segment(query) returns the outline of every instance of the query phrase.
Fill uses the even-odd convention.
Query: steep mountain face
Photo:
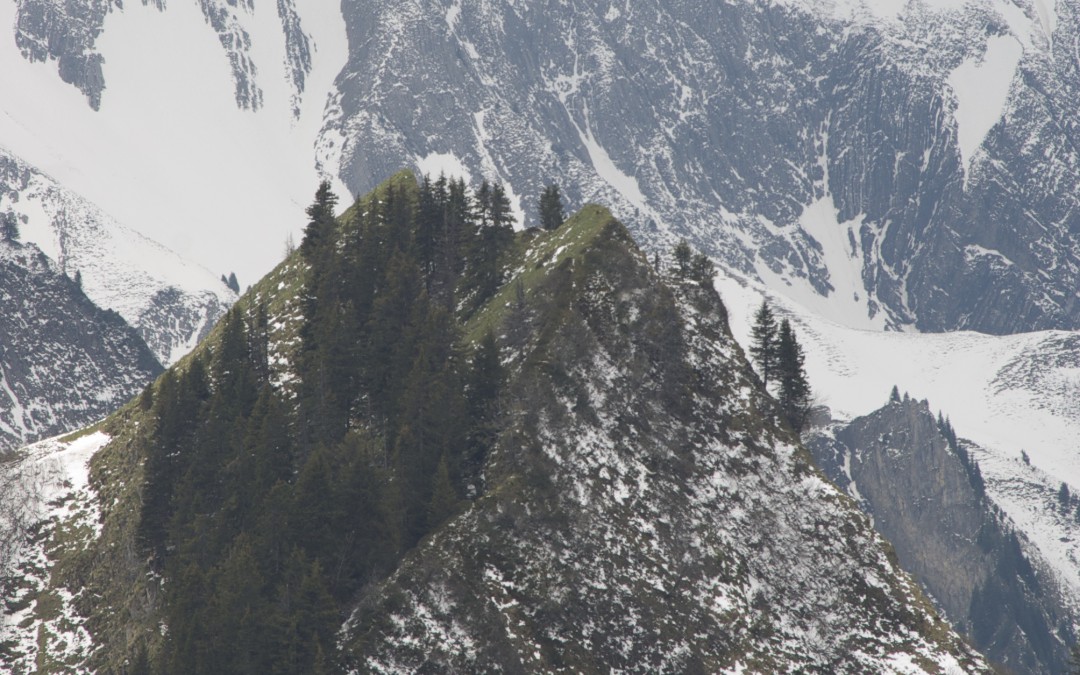
[[[213,275],[136,232],[120,225],[102,211],[58,184],[48,176],[0,148],[0,215],[17,227],[21,239],[34,244],[51,258],[62,272],[73,278],[78,275],[83,290],[98,306],[115,311],[134,327],[162,364],[170,364],[191,350],[235,300],[236,295]]]
[[[684,235],[736,273],[764,282],[843,323],[860,327],[913,326],[929,332],[967,328],[996,334],[1080,326],[1075,198],[1067,187],[1077,183],[1075,89],[1079,80],[1070,44],[1080,28],[1078,2],[1031,0],[865,4],[851,0],[709,3],[546,3],[413,0],[404,3],[346,0],[338,11],[300,1],[279,2],[270,15],[248,3],[199,2],[200,31],[213,31],[214,45],[192,30],[186,6],[145,8],[95,1],[17,0],[12,15],[19,60],[55,62],[60,78],[76,86],[104,119],[134,121],[131,166],[163,135],[178,134],[188,147],[203,147],[206,125],[153,126],[153,110],[129,105],[135,85],[168,108],[172,89],[130,77],[124,45],[170,21],[186,42],[184,53],[216,87],[205,98],[214,100],[225,143],[296,136],[305,166],[340,177],[351,193],[364,193],[408,156],[423,170],[460,170],[506,183],[519,217],[534,223],[533,205],[545,182],[558,181],[571,203],[608,202],[647,246],[666,246]],[[203,189],[239,180],[255,202],[269,181],[263,152],[244,152],[239,162],[200,167]],[[49,134],[30,109],[9,101],[18,124],[4,134]],[[284,199],[263,215],[284,233],[297,206]],[[87,171],[100,159],[64,148],[65,160]],[[259,120],[253,137],[219,102]],[[50,152],[36,147],[30,161],[43,162]],[[273,141],[273,156],[297,158]],[[274,254],[261,249],[261,272]],[[348,53],[336,51],[345,31]]]
[[[1075,440],[1080,431],[1075,395],[1080,354],[1075,332],[1049,331],[1003,336],[964,332],[943,334],[879,333],[848,328],[804,312],[777,294],[769,294],[768,301],[793,322],[807,354],[807,371],[816,396],[830,408],[835,419],[850,421],[874,413],[893,386],[925,396],[974,444],[972,451],[981,467],[989,496],[1040,551],[1076,603],[1080,601],[1080,545],[1075,514],[1064,513],[1056,501],[1063,481],[1074,492],[1080,481]],[[734,334],[748,345],[754,316],[763,299],[758,291],[722,275],[718,285],[728,307]]]
[[[950,437],[952,427],[936,422],[925,402],[895,400],[872,414],[816,432],[808,445],[822,469],[866,510],[878,531],[894,545],[900,565],[919,581],[957,629],[991,660],[1016,673],[1066,673],[1076,622],[1076,603],[1069,600],[1053,571],[1033,543],[1019,537],[1014,526],[987,494],[985,484],[971,448]]]
[[[4,620],[9,668],[47,663],[46,673],[199,662],[217,653],[256,670],[272,659],[326,669],[336,653],[355,671],[605,671],[613,667],[652,672],[774,671],[783,666],[823,672],[986,672],[984,664],[940,621],[857,507],[824,479],[775,411],[728,330],[725,308],[711,287],[654,269],[609,211],[589,205],[555,232],[526,232],[508,242],[498,285],[483,291],[484,267],[471,257],[465,264],[457,318],[441,309],[455,264],[438,245],[425,254],[428,217],[453,222],[452,208],[428,208],[432,193],[401,175],[330,228],[318,215],[301,250],[256,286],[198,350],[92,434],[35,447],[24,462],[59,462],[58,477],[44,481],[42,526],[14,565],[23,571]],[[486,349],[502,355],[473,373],[505,372],[496,398],[483,405],[485,424],[463,434],[454,410],[473,410],[485,379],[471,375],[463,392],[453,388],[459,356],[443,342],[457,330],[474,365]],[[356,363],[342,356],[382,341],[391,349],[385,359]],[[336,265],[380,251],[373,261],[326,277],[308,259]],[[420,344],[403,362],[409,377],[395,377],[398,342]],[[290,425],[265,416],[276,405],[289,410]],[[259,378],[265,381],[258,401],[244,407]],[[339,651],[318,640],[336,635]],[[323,413],[346,412],[341,425]]]
[[[546,180],[562,183],[573,204],[592,199],[610,203],[637,235],[654,246],[684,235],[735,271],[770,282],[794,282],[792,293],[852,326],[913,326],[930,331],[967,328],[998,334],[1078,325],[1075,197],[1064,187],[1078,182],[1072,102],[1077,78],[1070,45],[1078,30],[1076,3],[910,3],[897,10],[833,3],[615,3],[429,2],[385,3],[351,0],[344,4],[351,53],[328,113],[325,137],[344,139],[340,175],[353,190],[367,189],[404,155],[424,160],[449,155],[475,175],[500,176],[530,206]]]
[[[526,270],[534,260],[552,270],[528,292],[538,305],[527,319],[534,334],[511,346],[515,364],[506,404],[510,410],[484,475],[489,493],[417,549],[383,586],[370,592],[346,626],[346,644],[361,671],[434,669],[439,672],[617,668],[635,672],[715,672],[719,670],[804,668],[826,672],[882,671],[920,662],[920,656],[896,654],[895,635],[915,635],[916,652],[938,649],[926,640],[924,611],[903,599],[914,591],[888,570],[891,564],[845,501],[824,482],[789,434],[777,427],[771,401],[765,398],[728,330],[720,298],[687,282],[663,288],[620,224],[588,206],[578,217],[602,220],[594,239],[572,256],[557,253],[574,231],[538,245],[526,257]],[[866,612],[883,614],[870,629]]]
[[[135,394],[160,372],[162,368],[137,334],[116,314],[96,307],[73,281],[54,266],[37,248],[0,237],[0,356],[0,452],[43,437],[80,427],[104,416]]]

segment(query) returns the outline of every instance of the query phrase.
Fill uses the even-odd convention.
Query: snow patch
[[[434,180],[443,174],[448,178],[461,178],[468,184],[472,184],[472,175],[464,163],[453,152],[443,153],[432,152],[423,157],[417,156],[414,161],[421,175],[428,175]]]
[[[982,61],[968,59],[950,74],[948,82],[956,98],[957,103],[954,115],[957,126],[957,138],[965,175],[976,153],[989,131],[1001,119],[1011,86],[1023,53],[1023,47],[1016,37],[1009,35],[989,37]]]
[[[487,143],[492,137],[485,124],[486,116],[485,110],[473,114],[477,132],[478,148],[482,158],[482,166],[485,173],[492,179],[502,183],[507,197],[510,203],[510,208],[514,221],[514,227],[519,230],[524,228],[525,220],[525,215],[521,197],[514,191],[512,182],[496,164],[494,157],[487,148]]]
[[[842,325],[861,329],[882,330],[885,326],[885,315],[881,312],[871,319],[868,293],[863,282],[863,257],[858,242],[862,216],[841,223],[831,196],[826,195],[804,208],[799,220],[801,228],[821,246],[821,255],[829,275],[829,282],[834,289],[827,298],[805,283],[786,286],[787,295],[812,311]],[[766,265],[760,265],[762,279],[775,275]],[[769,284],[774,288],[783,287],[783,282]]]
[[[572,114],[570,119],[578,133],[582,143],[586,149],[596,173],[625,199],[641,212],[647,213],[653,211],[648,205],[647,200],[635,178],[628,175],[618,168],[606,150],[597,140],[592,132],[587,104],[583,104],[583,113],[584,121],[583,126],[579,126]]]

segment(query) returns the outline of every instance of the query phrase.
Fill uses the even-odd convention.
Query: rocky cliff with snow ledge
[[[147,382],[161,372],[161,367],[139,336],[117,313],[95,307],[74,281],[65,275],[36,247],[0,237],[0,452],[10,450],[27,442],[80,427],[107,415],[143,388]]]
[[[54,261],[59,269],[73,279],[78,276],[83,292],[99,306],[115,311],[136,329],[161,363],[171,364],[192,349],[237,297],[215,275],[129,228],[122,226],[101,210],[57,183],[44,173],[6,152],[0,146],[0,215],[15,225],[21,240],[34,244]]]
[[[808,444],[819,466],[871,516],[875,529],[893,544],[900,564],[918,580],[952,624],[994,663],[1013,673],[1050,674],[1067,672],[1080,616],[1080,602],[1073,596],[1068,571],[1056,570],[1033,540],[1028,539],[996,503],[977,462],[985,454],[968,441],[959,440],[949,421],[934,417],[925,401],[896,399],[869,415],[811,431]],[[1070,503],[1053,509],[1073,519],[1074,505]]]

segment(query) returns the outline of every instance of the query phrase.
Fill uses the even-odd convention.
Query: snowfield
[[[249,53],[263,105],[255,111],[238,108],[228,54],[195,2],[170,2],[165,10],[137,2],[110,9],[95,47],[104,57],[103,74],[106,84],[100,111],[92,110],[81,92],[57,78],[55,62],[31,63],[21,56],[9,29],[0,34],[0,91],[28,93],[0,98],[0,147],[43,171],[120,222],[219,274],[236,271],[242,286],[255,282],[281,259],[286,235],[299,232],[306,222],[304,212],[322,174],[315,165],[314,146],[331,86],[345,61],[345,34],[341,15],[312,0],[296,2],[301,28],[312,43],[311,67],[299,96],[286,61],[286,41],[275,3],[258,3],[254,9],[234,8],[237,21],[250,37]],[[16,2],[1,0],[0,27],[16,25]]]
[[[1080,487],[1080,344],[1080,333],[1047,331],[997,337],[973,332],[934,334],[876,331],[849,327],[810,313],[790,298],[721,274],[716,284],[728,308],[732,331],[745,349],[749,344],[753,315],[765,296],[780,315],[790,319],[806,352],[806,368],[816,402],[828,406],[834,419],[849,420],[881,408],[894,385],[914,398],[928,400],[932,409],[948,417],[959,435],[978,444],[976,453],[989,493],[1045,555],[1080,602],[1080,526],[1073,513],[1063,514],[1055,508],[1057,492],[1063,480],[1074,494]],[[1022,461],[1021,450],[1030,457],[1030,466]]]
[[[26,545],[27,534],[22,532],[23,546],[10,550],[0,564],[5,575],[17,572],[21,577],[13,594],[6,599],[9,608],[20,608],[0,614],[0,632],[15,658],[10,664],[24,672],[35,671],[39,662],[34,658],[42,648],[59,663],[85,659],[93,647],[93,642],[72,602],[75,596],[60,587],[45,595],[38,595],[49,587],[50,569],[55,562],[47,556],[41,542],[47,542],[58,527],[68,528],[73,543],[86,542],[100,534],[99,510],[96,495],[88,486],[89,459],[112,439],[105,433],[94,432],[70,441],[54,438],[31,445],[17,467],[5,466],[5,472],[16,471],[27,479],[18,494],[10,492],[0,496],[6,514],[10,514],[13,500],[19,499],[26,523],[39,523],[34,544]],[[57,603],[56,613],[43,619],[35,610],[38,603],[45,602],[45,596]],[[1,529],[10,528],[12,524],[6,520],[0,524]]]

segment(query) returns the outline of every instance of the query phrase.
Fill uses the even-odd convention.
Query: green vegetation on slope
[[[677,265],[671,286],[661,280],[608,210],[590,205],[555,230],[512,233],[499,189],[489,185],[471,195],[460,181],[417,181],[403,172],[334,218],[334,195],[320,186],[302,246],[244,297],[199,348],[103,426],[114,440],[93,459],[91,482],[101,498],[102,534],[56,564],[54,586],[86,589],[75,600],[99,649],[89,665],[98,672],[205,673],[341,672],[343,658],[360,668],[383,632],[416,627],[393,625],[409,594],[395,589],[418,564],[441,566],[448,558],[430,546],[458,528],[464,573],[485,580],[477,550],[506,573],[536,565],[542,579],[603,563],[603,573],[637,574],[628,552],[587,537],[592,529],[571,488],[557,482],[580,470],[603,485],[611,479],[595,462],[622,452],[657,489],[649,499],[682,494],[688,478],[715,474],[753,483],[763,463],[778,462],[776,438],[786,439],[729,335],[722,306],[702,265]],[[674,549],[653,549],[653,514],[623,509],[623,499],[595,500],[619,517],[594,521],[603,528],[644,528],[632,545],[665,584],[639,584],[628,597],[592,593],[589,618],[611,619],[613,642],[628,605],[661,616],[679,599],[655,594],[692,568],[704,580],[747,576],[716,554],[669,569]],[[709,627],[719,620],[742,632],[734,644],[710,641],[708,665],[726,663],[758,649],[755,630],[770,631],[767,615],[747,605],[720,614],[697,602],[674,609],[681,617],[692,611]],[[622,651],[564,642],[543,657],[591,671],[626,658]],[[516,612],[542,627],[557,619],[574,623],[586,608],[543,594]],[[498,625],[489,624],[491,596],[477,591],[472,599],[494,663],[514,663]],[[541,546],[532,557],[502,545],[531,522]],[[543,546],[564,535],[583,536],[565,550],[573,565],[545,558]],[[555,450],[571,453],[565,467],[542,449],[547,433],[565,434]],[[600,428],[612,437],[590,452],[575,453]],[[732,445],[730,456],[700,454],[709,443]],[[360,632],[338,633],[348,614]],[[479,517],[493,526],[488,531],[467,526]],[[673,640],[686,626],[668,620]],[[661,644],[634,640],[634,650]],[[795,461],[796,476],[813,471]],[[424,664],[424,644],[411,644]],[[905,594],[889,592],[889,607]],[[368,608],[372,623],[356,622]]]
[[[199,349],[166,374],[126,414],[140,418],[144,431],[125,448],[145,457],[138,523],[124,530],[150,565],[156,614],[168,628],[163,639],[149,629],[108,661],[147,659],[155,672],[334,672],[334,636],[352,599],[364,586],[386,574],[426,534],[483,490],[481,468],[492,437],[493,406],[503,379],[498,343],[490,333],[500,321],[491,298],[515,292],[505,281],[511,270],[528,285],[536,274],[524,267],[554,263],[578,250],[611,216],[593,207],[556,232],[513,234],[501,188],[485,185],[471,195],[460,181],[418,182],[402,172],[334,219],[335,197],[322,185],[308,212],[310,221],[301,247],[241,300]],[[116,463],[109,448],[96,464]]]

